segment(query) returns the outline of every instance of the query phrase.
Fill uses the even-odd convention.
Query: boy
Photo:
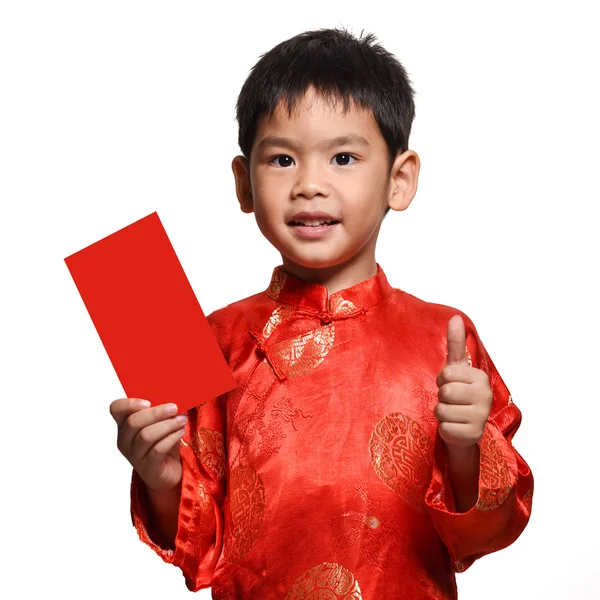
[[[297,35],[263,55],[246,80],[238,100],[239,141],[243,154],[232,161],[241,211],[254,214],[260,230],[283,256],[266,290],[210,313],[208,319],[239,387],[175,418],[176,404],[145,408],[140,399],[124,398],[111,403],[111,413],[119,425],[118,447],[133,465],[130,514],[141,539],[166,561],[180,567],[191,592],[211,586],[213,598],[233,600],[321,598],[368,599],[456,599],[455,573],[464,571],[479,557],[510,545],[521,534],[530,516],[533,488],[532,472],[510,443],[522,417],[467,315],[451,307],[426,302],[390,285],[374,254],[379,230],[388,210],[405,211],[415,195],[420,165],[418,155],[407,147],[414,112],[413,91],[403,66],[369,36],[360,40],[341,30],[319,30]]]

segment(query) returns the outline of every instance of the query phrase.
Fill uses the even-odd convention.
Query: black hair
[[[237,100],[236,111],[239,130],[238,142],[244,157],[249,160],[260,116],[272,117],[280,100],[287,100],[287,110],[290,117],[295,106],[312,84],[322,98],[330,101],[343,100],[343,113],[347,112],[350,106],[350,97],[362,108],[371,110],[388,148],[388,173],[397,154],[407,150],[410,132],[415,113],[414,92],[406,70],[396,57],[383,48],[372,33],[363,38],[357,38],[344,29],[333,28],[307,31],[280,43],[260,57],[244,83]]]

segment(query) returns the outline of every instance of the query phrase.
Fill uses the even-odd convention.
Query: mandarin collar
[[[266,291],[268,296],[280,302],[294,306],[305,311],[326,314],[335,314],[344,308],[363,312],[370,307],[384,300],[395,290],[389,283],[381,266],[377,263],[377,271],[375,275],[352,286],[338,291],[330,295],[326,287],[318,283],[304,281],[284,271],[283,264],[275,267],[272,274],[271,281]]]

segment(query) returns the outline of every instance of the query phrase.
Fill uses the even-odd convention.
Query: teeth
[[[314,227],[319,226],[325,224],[331,224],[335,221],[324,221],[312,220],[308,221],[294,221],[291,223],[301,225]]]

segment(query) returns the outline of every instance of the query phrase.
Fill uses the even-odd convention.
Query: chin
[[[304,268],[317,269],[323,269],[337,266],[347,261],[344,257],[337,255],[333,256],[329,255],[325,256],[299,256],[289,253],[281,252],[287,259]]]

